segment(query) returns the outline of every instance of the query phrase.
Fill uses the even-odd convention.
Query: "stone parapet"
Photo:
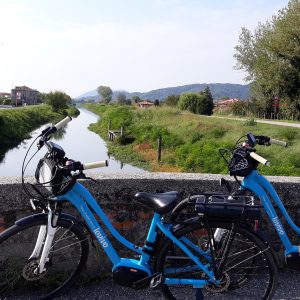
[[[149,173],[145,172],[140,174],[127,174],[119,173],[107,175],[108,174],[91,174],[97,182],[87,181],[81,183],[87,187],[107,214],[116,228],[129,240],[141,246],[145,239],[152,213],[149,209],[141,206],[133,200],[133,196],[137,191],[154,192],[162,192],[176,190],[181,194],[182,199],[186,197],[190,194],[195,194],[207,191],[222,192],[226,191],[219,186],[219,181],[222,176],[232,181],[232,177],[227,176],[208,174],[172,173]],[[12,224],[16,220],[31,213],[29,200],[27,196],[23,191],[20,178],[16,177],[2,177],[0,180],[0,232]],[[300,207],[300,177],[267,177],[274,185],[283,202],[291,216],[295,221]],[[271,235],[276,244],[276,236],[270,224],[265,218],[264,224],[266,229]],[[98,267],[104,271],[108,271],[109,263],[106,258],[101,257],[101,262]],[[93,269],[98,265],[93,264],[99,255],[92,251],[93,262],[89,263],[89,267]],[[291,238],[297,236],[288,227],[284,220],[283,224]],[[122,256],[128,255],[128,251],[116,244]],[[70,212],[78,215],[71,207],[65,209]],[[299,238],[293,238],[293,242],[299,242]],[[29,177],[25,179],[33,182],[33,178]]]

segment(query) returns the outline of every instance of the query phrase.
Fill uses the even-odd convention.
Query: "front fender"
[[[48,216],[48,214],[46,213],[40,213],[36,214],[30,215],[16,221],[15,224],[15,225],[19,226],[23,226],[29,224],[29,223],[41,220],[47,220]],[[60,219],[67,220],[79,225],[81,227],[86,229],[89,233],[91,237],[92,239],[93,237],[93,236],[89,228],[86,223],[83,222],[74,216],[70,214],[64,213],[60,213],[59,218]]]

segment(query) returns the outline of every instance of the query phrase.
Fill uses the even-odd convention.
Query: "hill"
[[[234,84],[226,83],[210,83],[208,84],[205,83],[201,84],[193,84],[174,87],[170,87],[159,89],[154,90],[147,92],[135,92],[121,91],[119,90],[113,91],[113,100],[116,99],[117,95],[121,92],[125,94],[128,99],[132,98],[132,96],[138,96],[142,99],[155,100],[155,99],[162,100],[171,95],[179,95],[183,93],[190,92],[198,92],[202,90],[207,86],[211,89],[212,95],[214,99],[218,99],[222,97],[236,98],[245,99],[249,99],[249,85]],[[77,100],[88,99],[99,100],[99,97],[95,88],[95,90],[85,93],[80,96],[75,99]]]

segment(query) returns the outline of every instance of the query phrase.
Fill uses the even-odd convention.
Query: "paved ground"
[[[293,127],[300,128],[300,123],[293,122],[275,121],[271,120],[267,120],[255,119],[256,122],[261,123],[276,125],[281,126]],[[214,116],[210,116],[210,117],[215,118],[228,119],[233,120],[246,121],[246,119],[245,118],[241,118],[225,117]]]
[[[59,300],[77,300],[81,299],[90,300],[99,300],[103,299],[108,300],[124,300],[129,299],[133,300],[137,299],[150,300],[159,300],[163,299],[159,291],[152,290],[148,289],[137,291],[131,289],[118,286],[110,280],[106,280],[96,285],[91,285],[80,288],[73,288],[69,290],[67,295],[59,297]],[[300,286],[299,281],[300,277],[300,273],[296,272],[282,272],[280,275],[280,283],[274,298],[272,299],[281,300],[289,300],[300,299]],[[248,299],[242,294],[237,292],[233,295],[223,294],[207,295],[204,300],[231,300],[235,299],[239,300],[244,299]],[[194,290],[191,288],[191,294],[185,294],[178,297],[178,300],[184,299],[185,300],[194,299]],[[253,289],[257,288],[256,285]]]

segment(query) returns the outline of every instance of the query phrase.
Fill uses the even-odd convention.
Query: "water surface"
[[[69,123],[63,131],[58,133],[52,140],[64,148],[67,157],[84,162],[89,162],[108,159],[109,163],[109,167],[105,168],[100,168],[89,170],[89,172],[96,173],[102,172],[107,173],[123,172],[138,173],[145,172],[145,171],[127,164],[123,164],[112,157],[108,157],[106,143],[101,137],[88,129],[89,124],[97,122],[99,116],[83,108],[79,108],[80,112],[80,115]],[[6,153],[0,164],[0,176],[20,176],[23,159],[29,146],[36,137],[47,125],[44,125],[31,133],[32,138],[25,140],[20,144]],[[32,160],[26,171],[26,175],[34,175],[35,169],[38,161],[46,152],[45,146]],[[36,145],[32,145],[32,155],[37,148]]]

